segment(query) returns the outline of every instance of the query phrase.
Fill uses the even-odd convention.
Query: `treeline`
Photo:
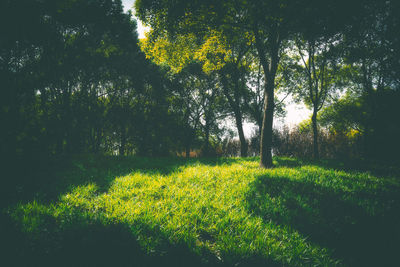
[[[398,158],[400,128],[399,118],[400,51],[399,30],[399,3],[395,1],[356,1],[347,7],[345,1],[271,1],[219,1],[213,4],[206,1],[166,1],[136,0],[136,14],[153,28],[144,40],[138,41],[135,21],[130,13],[125,14],[120,0],[5,0],[0,2],[0,78],[1,84],[0,111],[0,146],[3,164],[78,153],[95,153],[156,156],[174,155],[191,156],[236,155],[247,156],[261,153],[261,165],[267,167],[272,164],[271,153],[297,156],[338,157]],[[305,104],[314,112],[309,124],[293,130],[273,132],[273,118],[285,114],[284,99],[287,95]],[[254,122],[258,128],[252,140],[245,139],[243,125],[245,120]],[[228,120],[235,124],[235,132],[226,124]],[[239,136],[239,143],[231,142],[234,136]]]
[[[35,159],[55,155],[88,152],[96,153],[158,155],[167,154],[174,145],[175,131],[179,126],[178,113],[171,108],[174,89],[164,70],[147,60],[139,48],[135,21],[130,14],[125,14],[120,1],[107,0],[91,1],[82,0],[78,1],[56,0],[47,1],[25,0],[12,0],[0,2],[0,25],[1,29],[0,50],[0,72],[1,88],[0,117],[1,121],[0,144],[3,162],[8,162],[18,158]]]

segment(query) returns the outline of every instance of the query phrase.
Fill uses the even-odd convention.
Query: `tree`
[[[395,146],[384,144],[392,138],[388,138],[393,132],[397,132],[396,127],[392,128],[390,125],[397,125],[391,123],[391,114],[388,110],[396,110],[395,106],[389,106],[394,102],[390,101],[383,101],[384,99],[389,100],[388,95],[391,95],[395,99],[398,97],[396,93],[400,87],[400,79],[399,66],[398,57],[400,50],[398,35],[393,33],[399,31],[400,23],[397,14],[400,9],[398,2],[394,1],[366,1],[360,14],[358,20],[345,31],[345,39],[343,44],[345,47],[345,60],[352,70],[349,76],[351,83],[352,96],[356,95],[358,100],[354,102],[362,103],[362,107],[364,116],[363,120],[364,156],[368,158],[380,158]]]
[[[291,77],[296,79],[301,78],[297,81],[304,81],[295,87],[294,93],[297,98],[312,108],[312,118],[311,116],[313,135],[313,155],[315,159],[319,159],[318,130],[318,113],[333,94],[340,89],[339,87],[335,77],[339,75],[337,63],[338,57],[337,53],[334,53],[334,44],[340,41],[335,37],[328,39],[315,39],[311,37],[304,39],[299,38],[295,41],[298,55],[302,64],[297,69],[298,73]]]
[[[180,87],[178,103],[180,103],[179,108],[183,113],[181,119],[184,124],[184,130],[181,137],[184,141],[185,153],[188,158],[191,149],[196,141],[202,141],[202,151],[203,155],[208,156],[212,155],[210,140],[212,134],[219,135],[220,128],[218,121],[225,116],[222,112],[224,106],[221,102],[221,95],[216,74],[212,72],[208,73],[203,72],[201,64],[197,62],[192,62],[185,67],[178,73],[174,75],[174,79],[178,82]]]
[[[225,35],[220,32],[212,31],[210,35],[204,37],[205,41],[201,48],[196,52],[196,56],[203,64],[203,68],[205,72],[216,71],[223,90],[222,91],[228,103],[230,111],[233,115],[240,143],[240,154],[243,158],[247,156],[248,145],[244,135],[243,127],[244,111],[246,105],[245,101],[250,92],[247,84],[250,71],[251,60],[249,60],[248,53],[250,49],[249,42],[245,35]]]
[[[192,34],[181,35],[176,38],[171,39],[154,31],[150,31],[145,40],[142,40],[142,47],[148,57],[153,59],[157,64],[167,64],[174,73],[179,73],[187,66],[191,64],[195,61],[201,63],[202,68],[206,75],[215,75],[221,85],[223,94],[226,98],[228,104],[228,108],[233,115],[241,145],[241,156],[247,156],[247,143],[244,135],[243,126],[243,110],[245,103],[244,99],[248,92],[246,75],[247,76],[249,72],[248,63],[244,58],[249,50],[248,41],[243,35],[239,38],[235,36],[228,36],[231,40],[235,39],[235,42],[227,42],[226,36],[216,31],[211,31],[203,36],[195,36]]]
[[[139,151],[140,137],[158,136],[144,144],[151,144],[144,150],[150,153],[169,152],[168,145],[174,124],[168,125],[176,114],[168,114],[169,105],[168,98],[172,90],[161,69],[147,61],[139,48],[135,22],[130,15],[123,13],[121,1],[106,0],[96,1],[70,0],[38,1],[17,0],[0,2],[1,22],[0,29],[4,38],[0,39],[0,74],[3,92],[0,102],[0,114],[1,124],[6,130],[0,132],[0,147],[2,154],[9,159],[18,157],[39,158],[36,154],[48,155],[87,152],[115,153],[117,149],[123,154]],[[139,99],[152,100],[141,103]]]

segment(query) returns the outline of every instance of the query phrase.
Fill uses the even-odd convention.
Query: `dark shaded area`
[[[0,265],[7,266],[234,266],[257,266],[261,265],[276,266],[281,265],[256,255],[249,255],[245,258],[239,259],[234,263],[227,263],[223,262],[206,250],[199,252],[193,252],[187,243],[172,244],[161,230],[139,222],[131,226],[118,223],[104,224],[104,220],[89,218],[78,209],[74,209],[70,215],[61,216],[69,222],[56,220],[52,215],[40,214],[42,225],[33,232],[25,233],[21,225],[11,218],[6,208],[19,203],[30,202],[34,199],[42,203],[53,203],[61,195],[80,185],[84,185],[92,182],[99,186],[99,191],[106,191],[117,176],[126,175],[133,172],[140,172],[152,174],[158,173],[166,175],[178,170],[181,166],[203,164],[212,166],[233,164],[242,161],[251,161],[255,159],[223,158],[186,159],[182,158],[154,158],[84,155],[79,156],[54,158],[38,165],[23,169],[17,173],[27,175],[25,179],[20,178],[15,188],[8,187],[8,194],[2,197],[11,197],[4,202],[0,215]],[[155,251],[145,251],[139,244],[138,239],[139,235],[159,239],[158,246]],[[206,233],[200,236],[207,239]],[[134,229],[141,229],[139,233]]]
[[[200,255],[191,251],[186,243],[172,244],[162,232],[145,226],[144,230],[148,236],[157,236],[160,240],[159,251],[145,252],[137,240],[138,236],[134,234],[135,229],[121,224],[115,224],[105,225],[99,222],[93,221],[82,222],[82,218],[77,217],[72,219],[71,224],[63,229],[49,218],[47,229],[43,229],[40,233],[28,234],[23,233],[6,217],[2,217],[1,234],[2,238],[0,242],[1,248],[1,254],[0,265],[5,266],[224,266],[214,255]],[[139,227],[138,224],[132,227]]]
[[[319,160],[318,165],[325,168],[332,169],[341,170],[349,172],[368,172],[372,174],[377,176],[396,177],[400,177],[400,169],[396,163],[391,163],[391,162],[362,159],[353,159],[351,160],[349,159],[345,161],[335,160]],[[310,161],[311,163],[314,161]]]
[[[3,170],[5,179],[3,185],[0,190],[0,208],[4,208],[12,204],[30,201],[34,198],[46,203],[57,200],[60,194],[64,194],[76,186],[94,183],[98,186],[100,192],[106,192],[116,177],[128,175],[133,172],[139,172],[151,174],[157,173],[167,175],[177,170],[181,167],[189,165],[203,164],[211,166],[222,165],[228,165],[236,163],[240,161],[252,161],[255,159],[249,158],[244,159],[234,158],[195,158],[189,159],[174,157],[164,157],[154,158],[130,156],[111,156],[88,154],[70,156],[37,157],[37,159],[28,161],[21,157],[16,163],[8,166]]]
[[[136,171],[152,174],[157,173],[166,175],[174,171],[179,167],[196,161],[179,158],[153,158],[125,156],[111,156],[84,154],[85,155],[63,156],[27,161],[21,158],[16,165],[8,166],[5,170],[5,183],[1,190],[2,205],[0,207],[6,207],[13,203],[29,201],[34,198],[43,202],[47,202],[57,200],[58,196],[69,191],[70,189],[80,185],[85,185],[92,182],[96,184],[101,192],[105,192],[116,177],[123,176]],[[212,164],[217,164],[217,160]]]
[[[57,200],[59,196],[66,193],[77,186],[95,182],[101,192],[107,191],[112,182],[116,177],[126,175],[133,172],[167,175],[186,165],[206,164],[211,165],[231,164],[236,163],[239,159],[206,158],[200,159],[131,157],[92,155],[87,154],[74,156],[42,159],[28,163],[21,161],[22,168],[15,168],[12,174],[12,184],[2,187],[2,204],[0,212],[0,265],[5,266],[226,266],[221,261],[207,251],[203,251],[201,255],[193,252],[185,243],[171,244],[167,237],[159,230],[153,229],[144,224],[131,226],[148,232],[144,236],[160,238],[160,247],[155,251],[144,251],[140,246],[137,240],[138,236],[134,229],[122,224],[113,224],[105,225],[99,221],[88,219],[77,210],[68,218],[68,224],[58,222],[54,217],[42,214],[39,216],[43,219],[44,226],[40,228],[39,232],[27,233],[23,232],[21,225],[17,225],[7,212],[7,208],[18,203],[30,202],[34,199],[42,203],[51,203]],[[246,260],[246,264],[237,263],[241,266],[249,266]],[[253,266],[259,265],[254,262]]]
[[[254,162],[256,158],[237,158],[214,157],[210,158],[204,158],[192,159],[189,161],[192,165],[193,164],[199,163],[203,165],[213,166],[226,165],[230,165],[235,164],[241,162]]]
[[[320,186],[311,181],[303,180],[292,180],[286,177],[265,177],[261,176],[251,185],[247,197],[247,204],[250,211],[260,216],[265,220],[288,226],[294,230],[298,231],[311,241],[325,247],[331,248],[334,252],[335,256],[341,259],[349,266],[398,266],[398,252],[400,248],[400,232],[398,226],[400,222],[400,189],[396,187],[383,189],[378,187],[375,192],[366,188],[350,192],[337,188]],[[377,203],[384,203],[381,210],[375,210],[375,215],[368,212],[365,207],[370,208]]]
[[[298,167],[304,165],[304,161],[299,159],[293,158],[274,158],[275,163],[276,161],[276,166],[279,167],[289,167],[293,168],[294,167]]]
[[[131,228],[122,224],[115,224],[105,225],[100,222],[88,221],[83,223],[79,215],[70,221],[70,225],[64,228],[57,226],[53,218],[48,218],[48,228],[43,229],[38,233],[25,234],[5,214],[1,214],[0,234],[2,238],[0,242],[0,265],[5,266],[112,266],[147,266],[151,267],[162,266],[181,267],[192,266],[216,266],[220,267],[229,266],[282,266],[278,263],[255,255],[250,255],[236,262],[227,263],[222,261],[208,251],[193,252],[185,242],[171,243],[166,235],[156,228],[151,228],[147,225],[136,223]],[[146,251],[139,245],[137,233],[134,232],[136,228],[141,230],[141,234],[150,237],[157,237],[159,245],[156,250]]]
[[[382,161],[378,161],[362,159],[347,159],[346,161],[335,159],[325,159],[315,160],[310,158],[306,158],[280,157],[275,157],[274,161],[277,167],[289,167],[314,166],[318,166],[330,170],[340,170],[348,172],[367,172],[377,176],[394,177],[400,177],[400,168],[396,164],[388,162]]]

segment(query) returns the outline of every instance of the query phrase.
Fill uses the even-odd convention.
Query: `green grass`
[[[11,204],[5,209],[3,233],[6,237],[3,241],[5,258],[16,266],[189,266],[215,265],[226,266],[396,266],[400,241],[400,184],[395,171],[386,175],[375,175],[373,171],[358,171],[350,169],[338,161],[313,162],[287,158],[275,158],[276,168],[268,170],[258,168],[258,159],[207,159],[201,160],[99,157],[86,156],[74,159],[71,166],[49,177],[43,178],[40,186],[30,193],[21,193],[26,197],[18,203]]]

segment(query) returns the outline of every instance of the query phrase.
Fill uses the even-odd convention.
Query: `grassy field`
[[[28,187],[20,186],[9,194],[9,200],[2,211],[1,242],[1,252],[0,265],[5,266],[343,266],[399,266],[398,254],[400,250],[400,182],[397,169],[389,169],[378,166],[349,166],[339,162],[327,161],[312,162],[289,158],[275,158],[276,168],[268,170],[260,169],[256,158],[238,159],[162,159],[82,156],[74,158],[68,167],[61,168],[54,172],[48,172]]]

